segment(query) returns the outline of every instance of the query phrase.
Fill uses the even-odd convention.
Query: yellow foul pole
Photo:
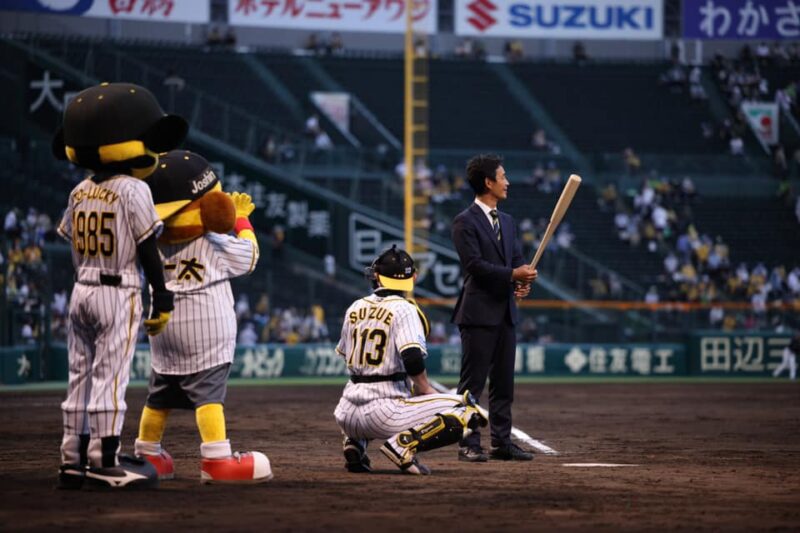
[[[413,112],[414,64],[413,21],[412,17],[414,0],[406,0],[406,19],[404,65],[405,69],[404,112],[404,160],[405,170],[404,193],[404,232],[405,248],[408,253],[413,254],[414,225],[413,216],[414,170],[413,152],[414,148]]]

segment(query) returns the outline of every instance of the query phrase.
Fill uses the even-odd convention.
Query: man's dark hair
[[[502,158],[493,154],[486,155],[482,154],[474,157],[468,161],[466,169],[467,180],[476,195],[484,194],[487,190],[485,184],[485,177],[495,181],[497,168],[502,165]]]

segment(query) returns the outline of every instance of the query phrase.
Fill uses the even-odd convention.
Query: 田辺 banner
[[[398,0],[229,0],[228,7],[229,11],[228,22],[232,25],[311,30],[392,33],[404,33],[406,28],[406,8],[413,5],[412,19],[414,31],[432,33],[437,32],[437,0],[418,0],[414,1]]]
[[[683,36],[692,39],[755,39],[776,40],[800,38],[800,0],[684,0],[682,18]]]
[[[502,0],[455,0],[455,30],[457,35],[472,36],[552,39],[604,39],[627,40],[654,40],[663,38],[663,0],[542,0],[530,1]]]
[[[208,23],[210,19],[209,0],[1,0],[0,5],[0,10],[28,11],[44,14],[50,14],[105,18],[127,20],[139,20],[159,22]]]

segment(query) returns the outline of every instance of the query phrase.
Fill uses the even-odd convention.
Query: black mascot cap
[[[200,155],[184,150],[176,150],[160,155],[158,169],[146,179],[150,186],[157,213],[163,221],[193,201],[203,196],[218,184],[219,180],[208,161]]]
[[[178,115],[166,115],[151,92],[137,85],[126,83],[103,83],[80,92],[70,102],[65,110],[63,126],[56,134],[53,143],[53,152],[57,158],[70,160],[77,165],[94,170],[122,171],[132,168],[144,168],[152,166],[157,158],[155,154],[172,150],[182,143],[188,131],[188,123]]]

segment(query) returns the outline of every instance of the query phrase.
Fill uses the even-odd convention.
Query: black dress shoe
[[[86,467],[81,465],[63,464],[59,467],[58,488],[64,490],[73,490],[80,489],[83,485],[85,478]]]
[[[507,461],[511,460],[520,461],[529,461],[534,459],[534,453],[524,450],[515,444],[512,443],[498,447],[492,447],[489,455],[492,460],[502,460]]]
[[[487,462],[489,458],[483,449],[479,448],[465,447],[460,447],[458,454],[458,460],[466,462]]]

